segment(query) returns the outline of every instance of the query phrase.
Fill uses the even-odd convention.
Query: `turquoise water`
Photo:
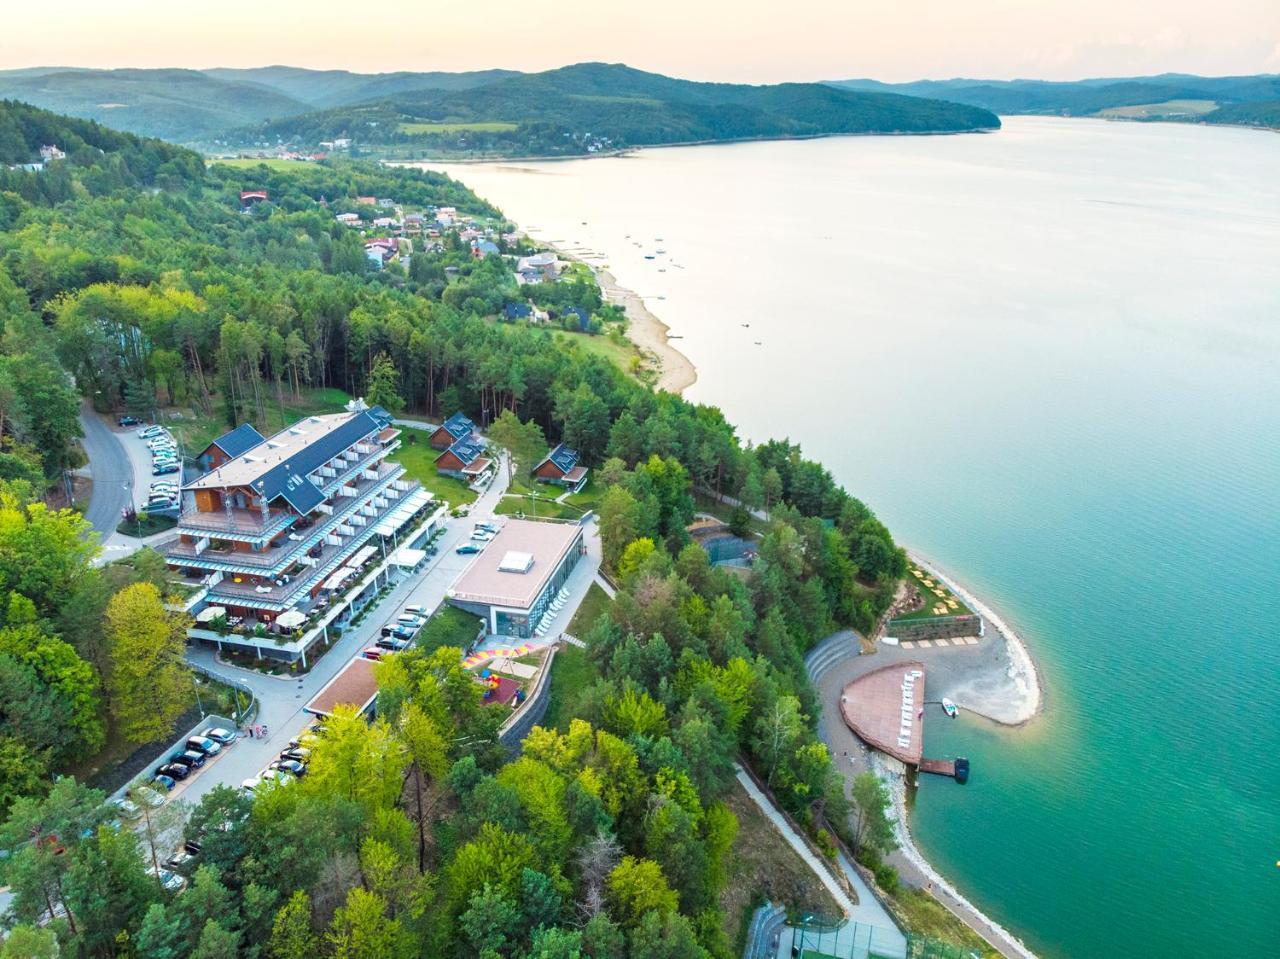
[[[541,236],[605,252],[604,261],[667,322],[700,372],[690,397],[718,404],[750,439],[789,434],[874,507],[898,534],[1001,610],[1027,639],[1047,682],[1045,714],[1024,730],[1003,730],[971,717],[928,726],[927,753],[969,755],[975,770],[968,786],[926,776],[914,812],[919,844],[966,895],[1046,957],[1277,955],[1280,943],[1280,559],[1280,137],[1246,130],[1014,118],[997,135],[929,138],[856,138],[647,151],[629,159],[455,168],[454,172]]]

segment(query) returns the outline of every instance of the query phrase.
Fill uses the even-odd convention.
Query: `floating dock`
[[[847,684],[841,692],[840,711],[846,725],[864,743],[920,771],[957,778],[961,783],[967,778],[968,764],[966,760],[925,759],[922,755],[925,672],[925,665],[917,660],[879,667]],[[958,768],[963,763],[963,776]]]

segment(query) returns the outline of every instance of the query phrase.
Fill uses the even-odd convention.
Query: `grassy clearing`
[[[891,897],[901,919],[912,937],[930,939],[952,948],[959,947],[967,957],[970,953],[988,959],[998,959],[999,953],[929,894],[920,889],[901,887],[896,895]]]
[[[604,491],[601,487],[592,476],[582,490],[567,497],[564,502],[583,511],[592,510],[597,508]]]
[[[643,379],[643,375],[647,368],[643,357],[635,344],[620,334],[616,337],[606,333],[596,335],[558,331],[555,334],[557,340],[567,346],[572,345],[585,352],[597,355],[607,360],[628,374]]]
[[[254,168],[262,164],[275,171],[284,171],[288,172],[302,169],[309,165],[309,161],[303,161],[273,158],[235,158],[231,159],[218,159],[210,161],[210,165],[217,164],[235,168]]]
[[[465,132],[482,132],[491,133],[515,131],[519,124],[507,121],[477,121],[475,122],[403,122],[398,125],[398,132],[409,135],[447,134]]]
[[[253,418],[253,425],[266,437],[307,416],[341,412],[351,397],[344,391],[332,388],[303,389],[296,398],[286,396],[282,405],[269,396],[264,398],[264,415],[261,419]],[[222,412],[221,398],[216,395],[211,399],[215,413],[208,415],[200,414],[188,407],[163,411],[163,423],[180,442],[185,453],[189,456],[199,453],[213,440],[231,429]],[[178,414],[181,418],[173,419],[174,414]]]
[[[1212,100],[1185,99],[1167,101],[1159,103],[1112,107],[1099,111],[1097,115],[1101,117],[1127,119],[1149,119],[1172,116],[1198,116],[1206,114],[1217,108],[1217,102]]]
[[[725,932],[736,945],[736,953],[741,955],[749,915],[756,905],[767,899],[784,904],[791,914],[810,913],[829,916],[840,915],[840,909],[820,880],[774,828],[735,780],[724,800],[738,819],[739,829],[730,854],[729,875],[734,877],[720,896]]]
[[[589,658],[587,650],[567,645],[557,653],[553,662],[547,709],[541,722],[542,726],[550,729],[567,730],[569,721],[581,712],[581,703],[586,690],[592,686],[599,677],[598,671]]]
[[[482,625],[480,618],[449,605],[444,605],[423,628],[418,638],[417,648],[429,653],[441,647],[448,646],[464,649],[474,641]]]
[[[504,495],[495,507],[494,512],[501,515],[511,515],[522,514],[529,517],[565,519],[579,519],[583,512],[577,508],[539,497],[511,495]]]
[[[439,453],[429,445],[430,435],[427,431],[409,427],[402,427],[401,446],[389,459],[404,466],[408,477],[420,482],[428,492],[454,506],[474,502],[477,496],[466,484],[452,477],[438,475],[434,462]]]
[[[901,620],[922,620],[947,616],[971,615],[971,610],[940,580],[932,576],[921,567],[909,565],[905,579],[907,586],[914,589],[926,601],[923,607],[913,612],[896,617]]]
[[[607,613],[612,603],[611,599],[597,583],[593,583],[571,621],[568,630],[570,635],[581,638],[588,633],[599,617]]]
[[[541,723],[544,727],[565,730],[571,718],[580,713],[583,696],[599,677],[599,673],[589,657],[588,650],[566,644],[556,655],[552,667],[547,710]],[[568,634],[582,638],[600,616],[606,614],[612,601],[597,584],[592,584],[568,627]]]

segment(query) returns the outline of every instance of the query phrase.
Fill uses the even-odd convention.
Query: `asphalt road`
[[[133,481],[134,472],[132,464],[121,443],[103,418],[86,402],[82,407],[80,420],[84,434],[82,444],[90,462],[93,481],[91,497],[85,516],[94,529],[100,533],[104,542],[113,534],[121,519],[122,511],[129,501],[129,494],[125,484]]]

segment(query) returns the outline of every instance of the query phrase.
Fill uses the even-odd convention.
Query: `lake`
[[[748,440],[788,435],[877,511],[898,536],[1009,616],[1038,658],[1047,688],[1045,713],[1027,729],[1007,731],[972,717],[928,726],[926,753],[970,756],[975,772],[967,786],[926,776],[912,815],[919,845],[965,894],[1047,957],[1275,955],[1280,937],[1280,551],[1280,136],[1243,129],[1014,117],[995,135],[845,138],[648,150],[623,158],[447,168],[539,237],[604,252],[611,270],[666,321],[700,374],[688,397],[720,406]]]

